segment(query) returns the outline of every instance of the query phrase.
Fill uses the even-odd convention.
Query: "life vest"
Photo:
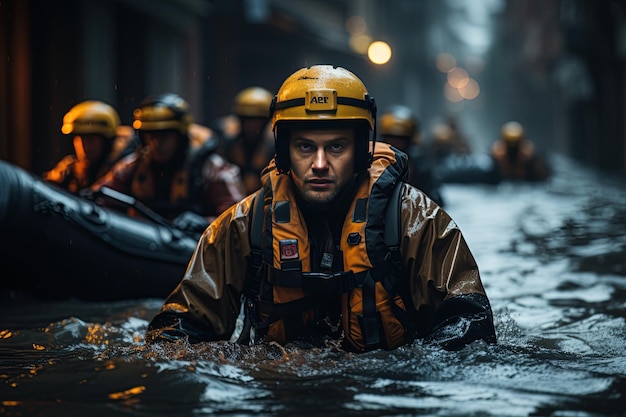
[[[393,349],[412,340],[412,331],[404,301],[398,290],[402,270],[399,249],[399,224],[401,179],[406,171],[406,158],[398,163],[394,151],[385,145],[379,143],[374,162],[370,168],[368,179],[361,182],[345,218],[339,248],[326,266],[333,268],[331,273],[318,272],[321,268],[312,266],[307,226],[295,200],[288,175],[278,175],[273,164],[264,174],[264,187],[255,199],[251,223],[251,239],[252,251],[246,290],[247,304],[247,319],[252,318],[256,341],[275,341],[282,343],[290,341],[284,317],[299,314],[302,325],[306,326],[316,319],[315,308],[321,300],[327,300],[334,294],[341,303],[341,323],[344,341],[349,349],[363,351],[379,348]],[[262,230],[262,241],[255,243]],[[263,218],[257,215],[262,206]]]
[[[102,163],[100,168],[97,172],[90,175],[89,162],[84,159],[79,159],[73,155],[68,155],[61,160],[52,170],[45,172],[42,176],[46,181],[55,182],[71,193],[76,194],[81,190],[87,188],[97,179],[103,176],[107,171],[110,166]]]
[[[205,141],[190,140],[184,161],[180,168],[173,173],[169,193],[169,202],[173,206],[188,207],[192,208],[201,204],[198,199],[202,182],[202,167],[208,156],[216,150],[217,142],[209,137]],[[147,153],[140,151],[131,184],[131,194],[141,201],[152,201],[155,197],[156,189],[154,176],[150,166],[150,159]]]
[[[514,179],[523,180],[529,178],[532,174],[529,170],[529,162],[535,157],[535,151],[533,143],[523,139],[518,145],[518,154],[513,162],[508,156],[507,146],[504,140],[500,140],[495,142],[492,148],[492,154],[498,165],[502,176],[508,179]]]
[[[142,201],[150,201],[155,198],[156,188],[154,176],[150,166],[150,159],[145,152],[138,159],[135,172],[133,176],[131,187],[131,193],[137,198]],[[170,187],[169,200],[172,204],[186,199],[189,194],[188,189],[189,179],[188,156],[182,166],[174,172]]]

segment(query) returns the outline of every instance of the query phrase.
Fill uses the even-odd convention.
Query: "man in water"
[[[457,350],[476,340],[496,343],[492,312],[476,264],[460,230],[447,213],[424,193],[403,181],[408,167],[407,155],[383,143],[376,143],[376,106],[361,80],[345,68],[321,65],[300,69],[286,79],[271,103],[272,127],[275,137],[276,155],[262,173],[262,188],[226,211],[207,228],[200,239],[183,278],[148,326],[146,342],[187,339],[190,343],[238,338],[239,343],[296,342],[319,347],[339,341],[345,350],[357,352],[396,348],[422,337],[449,350]],[[243,302],[244,327],[234,335]]]

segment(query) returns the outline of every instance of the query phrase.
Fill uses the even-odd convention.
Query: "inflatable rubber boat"
[[[118,195],[112,190],[108,198],[113,198],[126,205],[133,205],[148,216],[144,218],[126,216],[125,212],[103,207],[88,199],[73,195],[6,161],[0,161],[0,289],[24,291],[44,297],[67,297],[95,301],[107,301],[142,298],[165,298],[181,280],[200,234],[182,231],[155,215],[128,196]]]

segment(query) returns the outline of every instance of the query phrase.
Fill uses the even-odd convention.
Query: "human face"
[[[289,143],[289,152],[291,163],[291,176],[296,187],[305,201],[314,204],[324,204],[333,201],[344,189],[351,180],[354,173],[354,156],[355,142],[354,131],[350,129],[342,129],[340,130],[298,130],[292,131]]]
[[[97,161],[102,157],[105,150],[105,143],[106,139],[102,136],[97,134],[83,134],[75,136],[74,143],[75,152],[79,160],[80,159],[85,159],[90,162]]]
[[[267,124],[269,119],[265,118],[255,117],[241,117],[240,119],[242,135],[245,140],[250,140],[256,142],[259,136]]]
[[[155,162],[162,163],[167,163],[174,157],[178,149],[179,143],[179,134],[173,130],[168,130],[164,131],[149,131],[143,132],[144,139],[149,149],[151,157]]]

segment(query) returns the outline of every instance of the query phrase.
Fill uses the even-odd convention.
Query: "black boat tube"
[[[73,195],[6,161],[0,161],[0,288],[25,291],[51,297],[74,297],[86,300],[100,300],[104,301],[143,298],[165,298],[182,278],[199,236],[187,234],[164,221],[130,217],[120,211],[99,206],[95,202]]]

